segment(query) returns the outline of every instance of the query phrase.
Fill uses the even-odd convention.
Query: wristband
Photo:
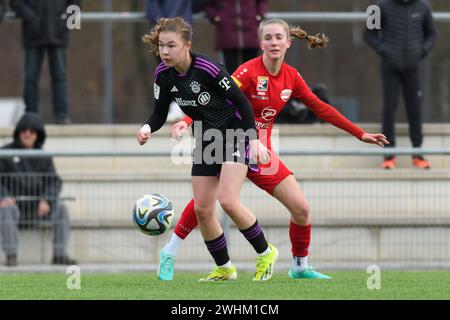
[[[151,133],[151,128],[148,124],[144,124],[140,130],[140,132]]]

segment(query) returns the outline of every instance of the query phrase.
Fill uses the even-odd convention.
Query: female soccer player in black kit
[[[222,207],[257,252],[256,269],[253,281],[262,281],[270,279],[273,273],[273,267],[278,255],[277,249],[266,241],[264,234],[253,213],[240,203],[240,189],[246,177],[249,160],[266,164],[270,158],[269,151],[257,138],[253,112],[248,100],[235,83],[224,67],[205,56],[190,52],[192,33],[192,27],[181,18],[161,18],[149,34],[144,36],[143,41],[150,46],[150,51],[158,54],[163,62],[156,68],[154,75],[154,87],[155,111],[137,133],[137,141],[142,145],[148,141],[152,133],[160,129],[166,120],[170,103],[173,99],[178,103],[185,114],[201,124],[200,128],[194,125],[195,146],[193,151],[192,182],[196,214],[202,235],[209,251],[214,259],[216,266],[208,276],[199,281],[214,281],[235,280],[237,276],[236,268],[231,264],[223,231],[215,215],[215,203],[217,198]],[[234,133],[244,130],[248,135],[238,134],[230,141],[228,135],[230,131]],[[210,158],[206,159],[208,150],[212,150],[211,146],[215,147]],[[215,139],[211,142],[207,135],[214,135]]]

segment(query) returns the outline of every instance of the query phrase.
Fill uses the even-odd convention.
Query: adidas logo
[[[178,92],[178,88],[177,90],[176,86],[173,86],[171,90],[169,91],[172,92]]]
[[[241,157],[240,153],[241,152],[237,151],[232,154],[232,155],[237,157]]]

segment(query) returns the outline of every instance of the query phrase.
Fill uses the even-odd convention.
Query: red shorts
[[[287,177],[292,174],[293,174],[272,150],[270,163],[263,165],[258,165],[258,169],[249,168],[247,174],[247,178],[258,187],[272,195],[273,191],[277,185],[283,181]]]

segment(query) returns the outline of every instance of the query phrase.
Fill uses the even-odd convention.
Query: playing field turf
[[[176,273],[174,282],[160,282],[153,273],[123,273],[97,274],[89,273],[81,275],[81,289],[69,290],[65,284],[70,275],[64,273],[58,274],[41,273],[37,274],[19,274],[5,273],[0,275],[0,299],[136,299],[169,300],[211,299],[216,300],[229,299],[233,300],[260,299],[266,300],[311,299],[450,299],[450,271],[417,272],[383,271],[381,275],[381,288],[369,290],[367,286],[367,280],[370,275],[364,272],[328,272],[334,278],[330,280],[293,280],[288,278],[286,274],[280,273],[275,274],[272,280],[267,282],[257,283],[251,281],[252,274],[242,272],[238,274],[238,280],[234,282],[218,283],[200,283],[196,280],[205,274],[187,273]]]

